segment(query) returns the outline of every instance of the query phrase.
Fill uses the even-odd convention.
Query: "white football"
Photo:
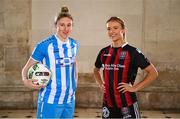
[[[41,63],[37,63],[33,65],[29,68],[28,73],[28,79],[32,80],[36,80],[38,81],[33,81],[34,84],[39,85],[44,85],[46,86],[50,80],[51,78],[52,73],[51,72],[46,66]]]

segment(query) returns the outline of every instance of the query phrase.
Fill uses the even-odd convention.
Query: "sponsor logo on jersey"
[[[104,54],[104,56],[111,56],[111,54]]]
[[[121,68],[125,68],[125,65],[119,64],[102,64],[103,71],[104,69],[107,70],[119,70]]]
[[[56,59],[56,65],[67,66],[75,63],[75,57],[68,57],[66,58],[60,58]]]

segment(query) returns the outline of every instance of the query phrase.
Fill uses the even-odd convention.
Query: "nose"
[[[66,30],[67,28],[67,26],[64,26],[63,30]]]
[[[109,29],[109,32],[110,34],[114,32],[115,31],[111,29],[110,31]]]
[[[69,29],[69,26],[65,26],[64,29],[65,31],[69,31],[70,27]]]

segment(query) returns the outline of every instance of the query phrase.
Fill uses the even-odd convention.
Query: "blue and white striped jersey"
[[[75,92],[77,84],[76,73],[76,59],[77,53],[79,46],[77,42],[73,39],[72,38],[68,38],[67,42],[63,42],[58,39],[54,34],[46,39],[37,44],[37,45],[34,50],[31,57],[36,61],[41,62],[47,66],[52,72],[52,79],[45,88],[40,90],[39,93],[38,101],[43,101],[52,104],[62,104],[69,103],[73,100],[75,100]]]

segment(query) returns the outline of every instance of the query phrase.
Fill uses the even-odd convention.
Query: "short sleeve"
[[[135,64],[136,66],[141,68],[142,69],[143,69],[150,65],[150,62],[139,49],[136,49],[135,54]]]
[[[45,55],[44,51],[45,53],[45,47],[44,49],[43,44],[40,43],[35,46],[37,47],[35,47],[33,52],[32,53],[31,57],[35,60],[41,62],[45,56],[44,53]]]
[[[100,51],[96,59],[95,63],[95,67],[100,68],[102,67],[101,55],[101,51]]]

